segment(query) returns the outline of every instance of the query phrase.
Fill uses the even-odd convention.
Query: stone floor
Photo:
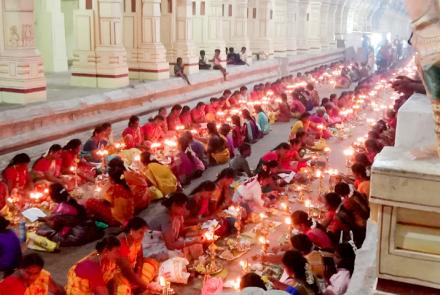
[[[72,248],[64,248],[58,253],[53,254],[43,253],[46,263],[46,268],[52,273],[55,280],[63,284],[66,282],[66,274],[68,270],[76,261],[85,256],[93,250],[94,243],[80,247]],[[355,273],[352,285],[354,292],[349,292],[349,294],[369,294],[374,284],[374,265],[375,257],[374,242],[375,240],[373,236],[368,244],[369,246],[364,250],[368,252],[367,258],[364,257],[358,271]],[[249,160],[251,167],[255,167],[261,155],[272,148],[279,143],[286,140],[290,129],[291,123],[274,124],[271,133],[257,143],[252,146],[252,155]],[[342,172],[347,172],[345,165],[345,159],[342,152],[349,144],[359,136],[363,136],[367,133],[368,129],[364,119],[356,128],[353,133],[353,137],[345,141],[341,141],[334,139],[329,140],[330,147],[332,151],[329,158],[330,166],[337,169]],[[194,182],[186,188],[186,192],[190,191],[199,183],[204,180],[212,180],[224,166],[210,167],[204,174],[202,178]],[[191,295],[198,294],[200,289],[200,280],[194,280],[190,285],[176,288],[179,295]],[[139,215],[148,220],[154,218],[160,208],[158,203],[152,205]],[[239,274],[239,270],[238,261],[228,266],[229,273],[228,278],[236,278]],[[319,90],[322,97],[327,96],[335,91],[327,87],[320,87]],[[274,244],[279,237],[279,230],[275,235],[270,238]],[[255,249],[248,254],[254,253]],[[374,117],[374,115],[369,115],[369,117]]]

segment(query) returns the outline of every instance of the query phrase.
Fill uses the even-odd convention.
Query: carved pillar
[[[327,30],[329,45],[330,48],[334,48],[336,46],[335,35],[335,26],[337,17],[336,12],[338,7],[338,3],[332,2],[330,4],[328,18],[328,23]]]
[[[250,37],[250,41],[252,52],[260,54],[260,58],[269,58],[273,57],[274,49],[273,44],[273,40],[271,32],[272,31],[273,15],[273,4],[271,0],[253,0],[249,1],[250,5],[249,17],[251,20],[252,29]]]
[[[273,14],[274,22],[273,20],[274,26],[273,34],[274,38],[274,50],[275,56],[281,57],[286,56],[287,46],[287,5],[287,0],[275,0],[274,10]]]
[[[322,0],[321,4],[320,19],[320,40],[321,48],[325,49],[329,47],[330,39],[329,33],[329,29],[327,29],[331,26],[329,24],[330,4],[329,0]]]
[[[106,88],[117,88],[129,85],[127,57],[122,38],[123,18],[123,4],[122,0],[80,0],[80,5],[78,10],[74,11],[74,28],[76,43],[72,68],[71,84],[76,86]]]
[[[129,74],[130,78],[143,80],[148,79],[156,80],[169,78],[169,66],[166,60],[166,50],[160,40],[160,0],[138,0],[134,1],[128,0],[124,0],[124,43],[128,58]]]
[[[61,5],[60,0],[39,0],[35,2],[36,30],[36,45],[42,56],[44,63],[44,68],[46,72],[67,72],[68,68],[65,32],[64,15],[61,11]]]
[[[232,20],[233,18],[231,32],[232,32],[231,39],[231,43],[237,52],[243,47],[246,47],[247,57],[247,62],[250,63],[252,62],[252,54],[250,46],[250,43],[248,35],[248,0],[234,0],[232,15]]]
[[[307,40],[308,28],[308,21],[310,17],[308,13],[309,7],[309,1],[307,0],[300,0],[298,4],[297,21],[297,27],[296,25],[297,33],[297,49],[299,53],[305,52],[309,49]]]
[[[222,21],[223,14],[227,12],[221,1],[217,0],[206,0],[207,10],[207,31],[205,43],[206,47],[206,53],[208,58],[211,59],[214,55],[214,51],[218,48],[221,52],[220,57],[222,61],[222,65],[226,67],[226,57],[225,50],[226,46],[225,42],[223,38],[223,19]]]
[[[335,33],[335,41],[343,39],[342,34],[342,16],[344,8],[344,0],[340,0],[337,4],[335,15],[335,23],[334,27]]]
[[[287,3],[287,20],[286,24],[287,28],[287,52],[292,55],[296,54],[298,48],[297,45],[297,30],[299,29],[297,25],[298,9],[298,0],[288,0]]]
[[[340,34],[336,37],[340,40],[344,40],[345,38],[345,34],[347,33],[348,19],[349,14],[350,10],[350,1],[352,0],[345,0],[345,2],[342,11],[341,17],[341,21]]]
[[[46,82],[43,67],[43,60],[35,46],[34,7],[34,0],[0,0],[0,97],[0,101],[7,103],[12,103],[23,104],[46,100]]]
[[[199,71],[198,62],[198,54],[196,46],[193,42],[192,35],[192,23],[191,19],[192,11],[192,0],[176,0],[176,18],[173,30],[175,31],[175,41],[172,45],[172,50],[173,62],[175,63],[177,57],[181,57],[187,74],[196,73]]]
[[[320,32],[321,28],[320,26],[321,18],[321,2],[318,0],[309,0],[309,10],[308,14],[309,18],[308,25],[308,30],[307,41],[309,49],[314,50],[321,50],[321,36]]]

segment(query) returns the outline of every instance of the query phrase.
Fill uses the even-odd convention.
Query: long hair
[[[215,182],[213,182],[208,180],[202,182],[192,191],[190,195],[193,195],[203,191],[214,191],[216,187]]]

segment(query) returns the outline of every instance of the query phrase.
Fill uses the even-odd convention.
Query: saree
[[[40,273],[38,277],[26,290],[24,294],[25,295],[44,295],[48,294],[49,288],[49,284],[51,276],[50,273],[43,269]]]
[[[134,215],[134,197],[132,193],[126,188],[119,184],[111,184],[104,194],[104,199],[111,203],[111,212],[114,219],[120,223],[124,224],[130,220]]]
[[[168,166],[157,163],[149,163],[145,168],[143,172],[146,177],[150,183],[161,191],[165,195],[176,191],[178,183],[176,177]]]
[[[6,183],[8,183],[12,186],[9,188],[11,192],[13,188],[20,190],[24,189],[27,184],[28,180],[28,170],[26,166],[17,166],[13,165],[15,166],[10,166],[6,168],[3,172],[2,176]]]
[[[148,188],[148,184],[145,178],[140,174],[136,172],[132,171],[124,171],[124,177],[128,186],[129,186],[134,198],[134,206],[135,210],[138,210],[146,208],[150,202],[150,194]]]
[[[134,148],[142,145],[143,141],[143,139],[140,128],[136,128],[128,127],[123,131],[122,136],[123,139],[127,149]]]

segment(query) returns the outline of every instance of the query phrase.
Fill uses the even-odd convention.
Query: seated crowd
[[[275,203],[287,184],[279,174],[294,172],[298,174],[312,162],[303,154],[319,139],[332,137],[331,127],[348,119],[340,115],[340,110],[352,107],[352,97],[368,93],[383,76],[374,75],[362,80],[354,90],[322,99],[315,88],[315,81],[326,81],[328,74],[341,68],[341,64],[331,64],[296,77],[286,76],[271,83],[256,84],[251,92],[244,86],[235,91],[225,90],[222,96],[210,99],[209,103],[200,102],[192,109],[187,106],[174,105],[169,112],[164,108],[142,125],[138,116],[132,116],[118,143],[113,137],[111,125],[106,123],[96,127],[91,136],[84,144],[78,139],[72,139],[64,146],[54,145],[32,165],[30,157],[25,154],[17,154],[3,171],[0,186],[0,204],[2,215],[0,219],[0,255],[9,259],[0,260],[0,271],[4,272],[6,278],[0,282],[0,295],[7,288],[16,288],[17,292],[7,294],[41,294],[34,290],[44,289],[56,294],[130,294],[156,288],[152,282],[158,271],[158,262],[177,255],[193,260],[202,254],[207,244],[202,231],[194,230],[194,226],[209,219],[218,219],[220,226],[215,233],[220,236],[226,236],[234,232],[236,223],[251,222],[254,215]],[[352,169],[354,178],[342,177],[332,191],[322,197],[327,213],[319,220],[315,220],[306,212],[299,210],[291,213],[293,232],[289,245],[282,245],[262,259],[283,265],[285,272],[281,280],[272,280],[273,287],[294,294],[344,294],[354,269],[355,250],[363,245],[369,214],[369,171],[375,157],[385,145],[393,145],[397,110],[401,106],[402,98],[388,116],[374,125],[365,143],[354,156]],[[18,239],[8,227],[9,222],[4,218],[10,216],[8,201],[13,199],[15,208],[23,209],[34,201],[28,195],[36,190],[47,193],[50,215],[41,219],[36,233],[63,246],[77,246],[97,239],[96,251],[76,263],[69,271],[66,289],[61,288],[43,268],[45,263],[36,253],[22,256]],[[295,119],[286,141],[263,154],[257,167],[252,171],[247,160],[251,154],[252,145],[269,133],[274,122],[288,122]],[[208,167],[228,163],[229,167],[222,170],[215,181],[205,180],[188,196],[182,192],[182,188],[196,178],[200,178]],[[153,219],[145,221],[135,215],[157,199],[162,199],[162,206]],[[239,206],[244,210],[240,220],[216,215],[231,205]],[[96,222],[119,227],[122,231],[119,235],[102,238],[104,234]],[[258,285],[259,279],[249,273],[241,280],[242,288]],[[77,199],[78,188],[94,186],[86,198]]]

